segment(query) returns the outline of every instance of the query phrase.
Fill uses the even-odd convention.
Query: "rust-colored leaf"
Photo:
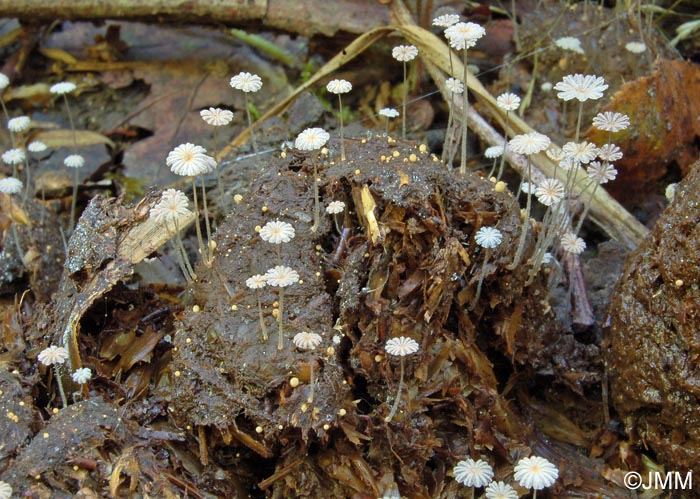
[[[0,343],[4,349],[15,354],[22,352],[26,345],[23,337],[20,319],[19,307],[14,303],[9,305],[3,305],[0,309],[0,330],[2,334],[0,336]]]
[[[112,360],[123,353],[133,341],[135,337],[135,332],[133,329],[128,331],[119,331],[108,336],[106,338],[102,343],[99,353],[101,359]]]
[[[614,96],[606,110],[624,113],[629,116],[631,125],[628,129],[612,134],[612,141],[607,132],[591,128],[588,139],[599,146],[610,141],[618,145],[626,155],[616,163],[620,179],[605,186],[623,201],[638,192],[656,188],[654,182],[666,175],[668,166],[673,162],[677,163],[685,175],[700,153],[694,139],[700,135],[700,122],[696,119],[700,112],[700,69],[697,65],[683,61],[660,60],[656,63],[654,74],[625,84]]]
[[[118,364],[115,367],[113,371],[114,374],[120,370],[124,371],[129,369],[138,362],[150,359],[153,350],[163,336],[163,333],[154,331],[150,326],[140,337],[136,338],[123,353]]]

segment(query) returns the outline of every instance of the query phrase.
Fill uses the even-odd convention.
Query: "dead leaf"
[[[26,225],[30,225],[30,220],[26,212],[11,197],[6,194],[0,194],[0,207],[3,214],[11,212],[12,214],[10,220],[18,224]]]
[[[38,50],[41,54],[50,59],[67,64],[73,64],[77,62],[76,58],[64,50],[55,48],[50,48],[42,47]]]
[[[85,147],[94,145],[105,144],[114,149],[115,144],[107,137],[99,133],[87,130],[76,130],[74,135],[73,130],[60,129],[41,132],[35,135],[34,139],[45,143],[49,148],[74,147],[74,136],[77,147]]]
[[[652,75],[626,84],[614,95],[610,104],[605,110],[627,114],[632,125],[628,129],[612,134],[612,141],[608,133],[593,128],[589,131],[588,140],[600,145],[611,141],[624,150],[624,157],[615,163],[620,179],[605,186],[621,198],[627,198],[631,193],[657,188],[654,182],[666,175],[668,166],[673,162],[678,164],[683,174],[687,173],[700,152],[695,140],[700,134],[700,122],[696,119],[700,114],[700,67],[692,63],[679,60],[659,60]]]

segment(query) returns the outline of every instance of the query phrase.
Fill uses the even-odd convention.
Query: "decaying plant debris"
[[[315,234],[311,232],[313,203],[310,158],[293,152],[269,165],[251,189],[251,195],[237,205],[216,234],[218,257],[210,269],[200,266],[192,301],[197,310],[188,310],[176,328],[167,394],[175,421],[197,436],[202,463],[233,445],[249,449],[236,460],[243,468],[247,459],[267,464],[258,484],[275,497],[376,497],[395,482],[408,497],[455,497],[454,482],[445,481],[446,468],[435,470],[436,458],[444,464],[465,455],[490,454],[506,468],[526,448],[526,424],[500,393],[498,377],[517,369],[548,372],[565,384],[578,363],[589,364],[585,349],[574,346],[567,366],[553,364],[550,350],[566,343],[547,304],[546,275],[525,288],[526,271],[505,271],[517,243],[520,211],[509,193],[494,191],[494,184],[471,174],[463,178],[443,168],[434,156],[414,146],[378,137],[350,143],[347,162],[329,165],[323,174],[322,190],[324,203],[341,199],[347,206],[340,234],[328,216]],[[299,271],[302,282],[285,293],[287,347],[278,353],[274,339],[262,342],[255,294],[245,287],[245,278],[280,262]],[[407,364],[407,393],[393,422],[383,423],[398,381],[397,364],[384,354],[385,340],[402,335],[413,337],[422,348]],[[474,313],[468,311],[484,255],[471,240],[478,227],[498,223],[506,238],[487,267],[483,294]],[[277,256],[277,249],[261,240],[254,228],[276,218],[294,225],[298,235]],[[289,345],[292,334],[306,330],[318,332],[324,339],[312,358]],[[309,362],[318,374],[314,403],[307,403]],[[271,313],[275,292],[262,293],[270,326],[275,324]],[[294,389],[289,384],[294,376],[303,382]]]
[[[98,368],[98,389],[111,400],[91,398],[58,411],[39,431],[27,423],[43,414],[28,392],[40,377],[50,386],[55,382],[39,370],[30,379],[4,369],[2,394],[25,403],[8,406],[14,417],[1,421],[11,438],[4,458],[10,464],[0,476],[18,490],[91,497],[103,490],[115,497],[155,495],[175,497],[182,489],[196,497],[260,497],[376,497],[397,489],[408,498],[457,497],[462,493],[450,475],[451,465],[466,455],[486,455],[496,464],[496,473],[506,478],[518,458],[536,451],[561,466],[562,481],[556,492],[561,498],[585,492],[606,497],[626,497],[622,490],[604,482],[602,462],[582,458],[572,447],[551,443],[533,430],[529,417],[566,421],[554,411],[537,405],[522,393],[520,410],[512,404],[508,388],[543,375],[576,394],[599,381],[596,347],[581,344],[558,324],[548,302],[545,271],[528,287],[526,269],[508,270],[520,225],[519,207],[509,192],[473,173],[463,177],[444,168],[423,146],[377,137],[348,141],[348,162],[336,163],[327,158],[321,170],[321,201],[343,200],[347,207],[337,229],[329,215],[313,233],[312,158],[292,150],[263,166],[249,193],[221,224],[215,236],[217,255],[211,267],[199,264],[186,311],[173,324],[172,313],[182,308],[144,290],[129,290],[118,282],[132,274],[133,265],[160,245],[168,234],[144,228],[144,215],[157,197],[155,192],[130,209],[115,199],[96,198],[87,208],[73,238],[55,306],[47,306],[24,335],[18,327],[5,329],[6,344],[24,337],[36,344],[33,351],[68,338],[74,367],[85,360]],[[285,293],[285,349],[276,350],[275,292],[260,293],[271,338],[262,342],[255,294],[244,285],[247,277],[281,263],[296,268],[302,279]],[[398,365],[383,351],[386,339],[402,335],[414,338],[422,348],[406,363],[406,385],[394,420],[385,422],[398,382]],[[78,447],[59,459],[42,440],[104,413],[110,421],[89,435],[74,434]],[[478,227],[498,224],[505,241],[489,258],[481,296],[470,311],[484,256],[472,239]],[[280,249],[261,240],[255,228],[277,218],[295,225],[297,237]],[[322,344],[313,352],[297,352],[289,338],[304,329],[322,334]],[[314,403],[308,403],[310,362],[316,374]],[[77,400],[88,394],[75,385],[68,385]],[[101,299],[110,304],[111,318],[103,318]],[[589,445],[589,437],[577,440],[568,434],[563,440]]]

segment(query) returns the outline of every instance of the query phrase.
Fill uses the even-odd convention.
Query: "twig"
[[[338,32],[360,33],[388,23],[389,13],[387,6],[380,3],[363,0],[336,0],[332,2],[325,0],[252,0],[231,2],[215,0],[128,0],[113,1],[93,0],[63,0],[59,2],[47,2],[43,0],[0,0],[0,18],[15,18],[32,23],[43,21],[48,22],[60,19],[104,20],[109,19],[190,23],[194,20],[202,24],[219,25],[223,23],[231,24],[257,21],[268,27],[295,32],[308,37],[318,34],[333,36]]]

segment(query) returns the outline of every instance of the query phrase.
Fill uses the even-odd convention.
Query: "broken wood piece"
[[[152,191],[133,208],[125,207],[119,199],[98,196],[91,201],[81,217],[69,243],[68,255],[57,294],[54,299],[54,318],[51,330],[61,333],[57,343],[67,348],[69,353],[68,364],[72,372],[81,367],[78,345],[79,322],[95,301],[111,289],[119,281],[127,278],[133,274],[133,266],[154,252],[175,234],[163,224],[158,224],[150,218],[150,209],[160,200],[160,192]],[[191,212],[178,220],[178,227],[182,230],[195,220],[195,214]]]
[[[374,245],[379,240],[381,235],[376,217],[374,213],[376,205],[368,186],[364,184],[361,189],[353,189],[352,193],[355,204],[359,207],[357,214],[363,226],[365,227],[369,239]]]
[[[267,27],[295,32],[304,36],[319,34],[331,37],[338,32],[361,33],[389,22],[389,11],[386,5],[365,0],[339,0],[332,2],[321,0],[252,0],[229,2],[217,0],[125,0],[117,2],[106,2],[98,0],[66,0],[52,4],[41,0],[0,0],[0,17],[13,18],[35,23],[42,21],[49,23],[59,19],[82,20],[119,20],[197,23],[217,25],[226,24],[261,23]]]

